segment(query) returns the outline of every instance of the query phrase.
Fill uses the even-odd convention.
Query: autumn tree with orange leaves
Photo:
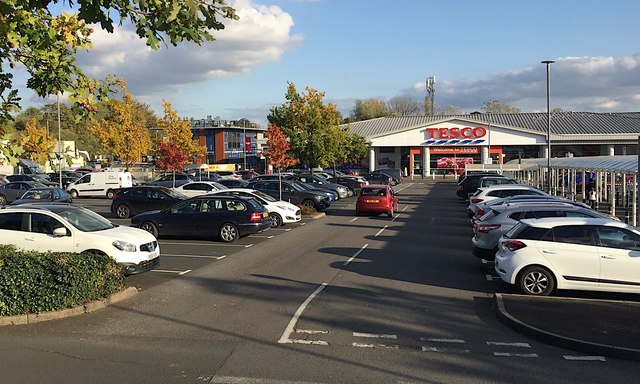
[[[107,102],[109,113],[106,117],[95,121],[89,130],[96,135],[106,153],[110,155],[118,156],[120,160],[127,168],[137,162],[142,161],[142,156],[146,156],[151,149],[152,145],[149,130],[143,126],[141,122],[134,118],[134,113],[135,103],[131,94],[126,91],[126,82],[119,78],[118,83],[120,87],[122,95],[122,101],[112,99]]]
[[[296,164],[298,160],[291,157],[288,154],[290,147],[289,141],[283,132],[275,124],[271,124],[265,134],[267,141],[268,152],[266,155],[269,164],[279,171]]]
[[[163,130],[160,138],[156,139],[155,145],[156,151],[159,147],[160,143],[167,141],[167,142],[175,144],[176,148],[184,153],[186,156],[185,164],[202,156],[206,153],[206,147],[193,138],[193,134],[191,130],[191,121],[179,118],[176,111],[173,110],[172,106],[167,100],[163,100],[164,110],[164,116],[158,122],[158,126]]]
[[[46,127],[37,128],[36,119],[34,118],[26,122],[24,131],[20,132],[19,137],[19,143],[22,147],[23,151],[23,156],[35,162],[40,165],[44,164],[50,160],[50,154],[55,152],[58,141],[48,135]]]

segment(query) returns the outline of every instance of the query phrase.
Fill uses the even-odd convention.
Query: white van
[[[130,172],[124,172],[106,171],[104,172],[91,172],[86,174],[76,181],[68,185],[66,189],[69,194],[74,198],[81,197],[103,197],[112,198],[115,193],[118,189],[132,186],[132,177]]]

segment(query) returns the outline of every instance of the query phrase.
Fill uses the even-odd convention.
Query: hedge
[[[102,255],[70,253],[42,253],[17,250],[14,246],[0,245],[0,316],[7,316],[46,312],[75,307],[95,300],[102,299],[122,290],[126,287],[123,269],[112,259]]]

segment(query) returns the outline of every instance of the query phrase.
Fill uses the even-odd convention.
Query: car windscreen
[[[92,232],[110,229],[115,227],[111,222],[100,215],[88,209],[78,207],[74,207],[71,209],[67,209],[57,210],[56,213],[67,221],[76,228],[84,232]]]
[[[255,195],[268,202],[277,202],[278,200],[267,194],[261,191],[256,190],[251,193],[254,195]]]

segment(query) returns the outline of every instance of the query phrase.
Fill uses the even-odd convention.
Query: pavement
[[[501,321],[515,330],[528,336],[546,343],[588,354],[629,360],[640,361],[640,301],[620,300],[606,300],[562,297],[534,297],[522,295],[497,293],[494,297],[496,310]]]

